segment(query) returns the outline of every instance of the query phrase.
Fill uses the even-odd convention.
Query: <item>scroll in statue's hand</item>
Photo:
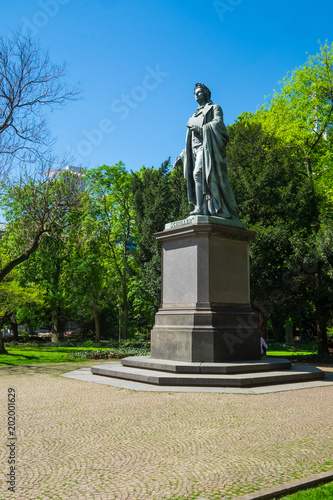
[[[183,166],[183,162],[181,157],[179,156],[178,156],[173,165],[174,168],[181,166]]]

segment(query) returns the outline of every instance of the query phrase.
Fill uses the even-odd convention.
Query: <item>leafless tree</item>
[[[31,163],[39,159],[47,158],[54,143],[47,124],[46,117],[47,113],[64,105],[67,101],[77,99],[79,92],[77,87],[69,89],[64,80],[66,70],[65,65],[59,66],[50,63],[48,54],[42,50],[37,42],[33,40],[31,36],[18,32],[6,37],[0,37],[0,174],[14,164]]]

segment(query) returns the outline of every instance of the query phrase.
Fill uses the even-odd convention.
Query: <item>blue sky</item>
[[[66,151],[74,155],[74,165],[93,167],[104,164],[112,165],[121,160],[129,170],[138,170],[142,165],[157,167],[170,156],[173,162],[184,146],[187,120],[196,108],[193,92],[195,82],[204,82],[212,90],[212,100],[222,106],[226,124],[232,124],[243,111],[255,111],[289,71],[304,63],[308,55],[318,52],[318,40],[333,42],[333,0],[310,1],[306,0],[281,0],[275,3],[264,0],[52,0],[1,0],[0,33],[5,35],[21,26],[23,30],[30,29],[43,48],[48,49],[53,62],[68,64],[67,82],[74,84],[79,81],[82,91],[82,98],[51,114],[49,120],[51,131],[57,137],[56,150],[60,155]]]

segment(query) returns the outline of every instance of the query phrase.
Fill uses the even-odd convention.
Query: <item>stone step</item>
[[[287,370],[291,368],[292,364],[288,359],[280,358],[266,358],[259,360],[252,361],[219,363],[195,362],[187,362],[168,360],[156,359],[149,356],[132,356],[120,360],[123,366],[176,373],[188,373],[217,374],[248,373],[266,371]]]
[[[284,384],[322,379],[326,375],[322,371],[312,366],[293,365],[290,370],[258,373],[218,374],[182,373],[172,373],[154,370],[124,366],[120,363],[111,362],[107,362],[91,368],[92,374],[151,384],[165,386],[208,386],[212,387],[216,386],[225,387],[251,387],[269,385]]]

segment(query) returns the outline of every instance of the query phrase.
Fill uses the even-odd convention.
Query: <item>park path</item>
[[[194,498],[196,494],[209,500],[228,499],[293,480],[333,469],[333,386],[257,395],[198,393],[139,392],[65,378],[58,376],[75,368],[71,364],[0,368],[1,424],[0,470],[1,474],[0,500],[14,499],[25,500],[82,500],[119,500]],[[7,492],[6,475],[9,471],[7,440],[7,388],[14,388],[16,393],[17,443],[15,451],[17,460],[15,493]],[[82,362],[78,367],[90,365]]]

